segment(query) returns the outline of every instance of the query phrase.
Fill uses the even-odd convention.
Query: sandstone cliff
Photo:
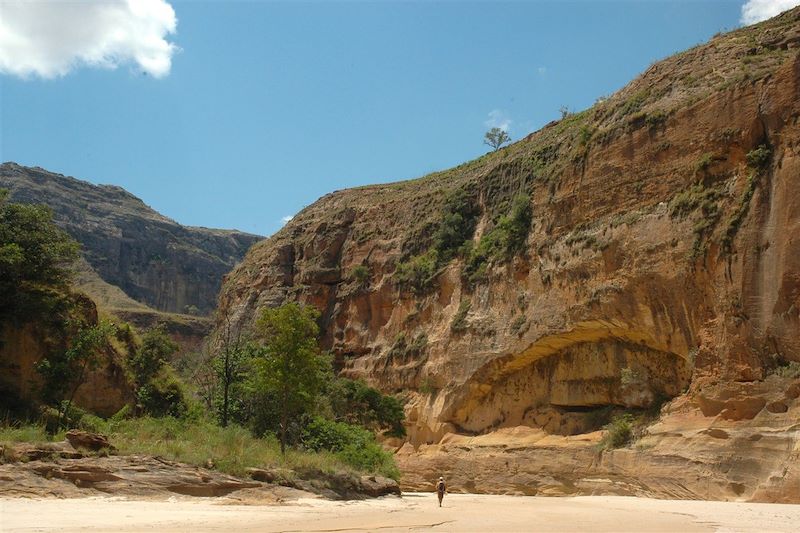
[[[208,314],[214,309],[222,278],[243,256],[247,249],[262,237],[241,232],[182,226],[151,209],[138,198],[119,187],[107,185],[98,186],[38,168],[25,167],[14,163],[0,164],[0,188],[10,189],[10,201],[45,204],[53,209],[55,222],[82,244],[83,255],[90,269],[83,269],[81,280],[89,293],[107,307],[136,310],[137,306],[130,299],[160,311],[183,313],[194,306],[199,314]],[[119,288],[125,295],[109,295],[109,286]]]
[[[407,487],[424,488],[439,471],[450,473],[454,489],[560,493],[623,492],[667,496],[800,501],[796,430],[800,415],[794,371],[800,354],[800,7],[760,24],[715,37],[712,41],[653,65],[625,88],[585,111],[564,118],[510,146],[453,169],[411,181],[333,192],[304,210],[274,237],[256,244],[227,278],[220,296],[221,311],[246,328],[260,308],[295,298],[321,309],[325,346],[333,351],[340,371],[407,398],[408,442],[399,455]],[[659,422],[646,429],[635,449],[598,452],[600,419],[605,409],[656,410],[665,399]],[[498,235],[518,194],[526,196],[533,216],[522,251],[510,257],[476,255],[475,250]],[[459,192],[471,208],[457,212],[462,219],[474,216],[469,245],[442,261],[430,253],[453,213],[448,202]],[[417,268],[422,282],[409,285],[397,272]]]
[[[29,409],[42,401],[43,376],[37,371],[37,364],[56,353],[63,353],[70,347],[69,328],[59,321],[40,320],[21,322],[11,321],[0,321],[0,407],[7,416],[30,415]],[[87,372],[75,390],[72,399],[76,406],[105,417],[109,417],[134,400],[132,387],[124,367],[123,356],[113,345],[108,345],[95,355],[96,361],[87,367]],[[90,299],[81,295],[72,295],[71,299],[75,302],[72,319],[78,319],[90,326],[98,325],[97,305]]]

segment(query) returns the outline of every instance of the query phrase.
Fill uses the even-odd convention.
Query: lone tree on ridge
[[[510,142],[510,137],[506,131],[498,127],[492,127],[485,135],[484,143],[492,147],[494,151],[496,151],[505,144]]]

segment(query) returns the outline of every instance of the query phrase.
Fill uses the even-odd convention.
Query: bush
[[[329,451],[333,452],[344,461],[356,469],[370,471],[378,471],[395,479],[399,478],[399,473],[396,468],[391,454],[383,449],[375,440],[374,434],[357,426],[328,420],[316,416],[303,430],[302,444],[307,448],[314,451]]]
[[[462,275],[470,285],[478,282],[484,276],[489,264],[494,261],[506,261],[522,251],[528,236],[532,219],[532,211],[529,197],[519,194],[513,201],[510,213],[501,217],[493,229],[485,234],[481,239],[477,247],[471,249],[470,254],[466,259]]]
[[[352,269],[351,275],[352,279],[358,283],[363,284],[368,281],[369,277],[369,269],[364,265],[358,265]]]
[[[772,373],[779,376],[784,378],[795,379],[800,377],[800,362],[794,361],[789,361],[776,367]]]
[[[417,293],[421,293],[430,288],[433,280],[439,268],[439,254],[435,249],[431,249],[423,254],[412,257],[409,261],[398,264],[394,275],[396,281],[401,287],[412,290]]]
[[[713,162],[714,162],[715,158],[714,154],[710,153],[705,153],[697,160],[695,167],[697,172],[706,172]]]
[[[456,189],[450,193],[446,199],[441,219],[433,237],[433,244],[427,251],[398,264],[394,275],[397,282],[400,286],[418,293],[423,293],[431,288],[434,277],[442,266],[459,254],[463,254],[465,247],[470,244],[481,211],[469,192],[463,189]]]
[[[468,323],[466,318],[471,308],[471,302],[468,300],[462,300],[459,305],[459,307],[450,325],[451,332],[464,332],[468,327]]]
[[[184,418],[190,414],[191,402],[183,384],[169,365],[164,365],[156,376],[136,391],[137,403],[143,413],[156,417],[165,417]]]
[[[765,145],[760,145],[759,147],[751,151],[746,154],[746,161],[751,168],[758,170],[764,169],[768,165],[771,155],[771,150]]]
[[[606,432],[601,442],[601,446],[606,449],[611,448],[619,448],[627,445],[633,440],[633,425],[634,419],[632,415],[628,414],[623,414],[614,417],[604,428]]]
[[[327,397],[330,404],[332,413],[336,420],[352,424],[358,424],[365,428],[375,430],[387,430],[387,435],[401,437],[405,435],[404,420],[404,409],[400,400],[393,396],[384,394],[362,382],[343,378],[337,378],[328,386]]]

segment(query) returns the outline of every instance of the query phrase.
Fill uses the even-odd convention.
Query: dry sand
[[[127,500],[118,498],[46,499],[0,499],[0,532],[73,531],[111,531],[115,533],[138,531],[178,532],[227,531],[240,532],[257,531],[262,532],[421,531],[556,531],[560,533],[579,531],[691,532],[696,531],[798,531],[800,524],[800,505],[655,500],[630,497],[581,497],[559,498],[459,494],[447,494],[444,507],[438,508],[434,494],[408,493],[401,498],[391,497],[365,501],[335,502],[318,499],[302,499],[284,505],[241,505],[225,499],[176,499],[168,501]]]

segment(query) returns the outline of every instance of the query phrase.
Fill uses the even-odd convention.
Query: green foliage
[[[619,448],[628,445],[633,439],[633,431],[634,417],[630,414],[625,413],[612,418],[611,422],[604,427],[606,432],[601,442],[601,447],[606,448]]]
[[[430,376],[426,376],[421,382],[418,389],[420,393],[428,395],[434,394],[437,390],[434,380]]]
[[[41,396],[45,403],[58,406],[59,416],[50,429],[58,431],[66,419],[76,391],[85,380],[88,372],[97,366],[99,351],[108,348],[109,338],[115,334],[115,326],[108,322],[102,321],[94,326],[83,323],[68,323],[66,328],[71,331],[69,344],[66,350],[52,352],[36,364],[36,370],[42,377],[42,385]]]
[[[762,170],[767,166],[771,157],[771,151],[767,145],[760,145],[759,147],[751,151],[746,154],[746,161],[750,167],[756,170]]]
[[[591,140],[594,134],[594,128],[588,125],[583,124],[579,130],[578,135],[578,139],[581,146],[587,146]]]
[[[655,129],[663,125],[667,121],[668,114],[662,110],[658,110],[645,115],[645,123],[649,129]]]
[[[778,376],[785,378],[792,379],[800,378],[800,362],[796,361],[789,361],[778,365],[774,369],[771,373]]]
[[[326,391],[326,396],[335,419],[350,424],[357,424],[365,428],[375,430],[386,430],[389,436],[401,437],[405,435],[403,406],[399,399],[390,395],[386,395],[362,382],[343,378],[337,378],[330,383]]]
[[[394,277],[399,286],[403,288],[419,294],[424,292],[430,288],[439,268],[439,255],[436,249],[433,248],[424,253],[413,257],[409,260],[398,264],[394,274]]]
[[[713,153],[704,153],[698,160],[695,165],[696,172],[706,172],[715,160],[715,157]]]
[[[302,444],[307,448],[314,451],[329,451],[334,453],[346,463],[359,470],[374,471],[379,471],[395,479],[399,479],[399,472],[394,465],[392,456],[377,443],[372,433],[355,425],[331,421],[320,417],[316,417],[305,427],[302,438]]]
[[[752,174],[748,178],[746,187],[741,199],[739,205],[729,221],[721,242],[722,252],[725,255],[730,255],[733,251],[733,242],[743,221],[749,211],[750,202],[753,196],[758,183],[758,179],[756,174]]]
[[[628,386],[639,383],[643,380],[641,376],[637,371],[627,367],[621,369],[620,374],[620,382],[623,387]]]
[[[467,316],[471,308],[471,302],[468,300],[463,300],[459,303],[459,307],[450,325],[451,332],[464,332],[468,327]]]
[[[527,320],[524,315],[520,315],[514,320],[510,326],[510,330],[513,334],[520,335],[524,333],[524,329],[527,324]]]
[[[702,183],[697,183],[686,190],[676,195],[670,203],[670,213],[672,218],[685,218],[699,207],[705,201],[711,198],[713,191],[704,187]]]
[[[624,116],[638,112],[642,107],[648,98],[649,96],[649,90],[641,90],[629,97],[620,109],[620,115]]]
[[[705,239],[711,232],[719,221],[721,214],[717,201],[721,196],[720,189],[708,188],[704,187],[702,183],[697,183],[688,189],[676,195],[670,203],[670,213],[673,218],[685,218],[700,208],[701,214],[693,228],[693,233],[695,237],[690,258],[694,260],[703,255],[705,251]]]
[[[10,317],[23,320],[31,317],[50,313],[64,301],[72,275],[71,266],[78,256],[78,244],[52,222],[52,211],[44,205],[30,205],[7,202],[7,191],[0,189],[0,319]]]
[[[142,413],[156,417],[168,416],[178,418],[183,418],[190,415],[192,404],[185,386],[170,365],[164,364],[154,376],[144,384],[138,387],[136,393],[137,403]]]
[[[142,338],[141,346],[128,358],[128,365],[133,374],[136,384],[140,386],[144,385],[158,374],[160,370],[172,357],[177,352],[178,347],[169,337],[163,325],[159,325],[146,331]]]
[[[135,389],[137,413],[160,417],[165,416],[184,417],[189,415],[192,404],[189,393],[168,362],[179,348],[169,337],[163,325],[159,325],[145,332],[137,349],[128,357],[127,364],[132,374]]]
[[[485,134],[484,143],[490,146],[495,152],[506,143],[510,142],[510,137],[506,131],[497,127],[493,127]]]
[[[214,392],[212,401],[220,423],[224,427],[232,420],[245,424],[250,413],[249,398],[252,392],[249,386],[248,380],[253,367],[254,358],[259,354],[259,347],[253,343],[244,343],[237,340],[230,343],[225,343],[212,360],[212,367],[217,386]]]
[[[355,280],[358,284],[362,284],[366,283],[369,279],[369,270],[367,266],[362,264],[354,267],[351,273],[351,278]]]
[[[519,194],[513,201],[510,213],[501,217],[493,229],[485,234],[481,239],[477,247],[470,249],[462,274],[471,285],[483,278],[489,263],[499,261],[508,261],[515,255],[523,251],[529,233],[532,220],[532,211],[529,197]]]
[[[423,332],[416,335],[409,343],[402,331],[397,336],[387,355],[389,360],[404,362],[414,359],[419,359],[427,349],[427,335]]]
[[[43,377],[42,397],[45,402],[52,405],[57,404],[64,399],[70,390],[80,385],[87,370],[96,365],[98,351],[107,345],[109,336],[114,334],[114,326],[106,321],[93,326],[82,323],[71,322],[67,324],[67,329],[73,331],[66,351],[49,354],[36,365],[36,370]]]
[[[459,188],[450,193],[446,200],[442,219],[434,237],[434,247],[438,253],[437,258],[442,264],[448,262],[464,243],[472,239],[480,211],[477,205],[467,191]]]
[[[400,287],[421,294],[430,289],[440,268],[458,254],[463,253],[469,246],[474,233],[480,211],[470,194],[464,189],[456,189],[450,193],[446,199],[442,216],[433,238],[433,246],[425,252],[412,257],[408,260],[398,264],[394,274],[394,278]]]
[[[264,310],[256,324],[257,335],[263,340],[263,350],[254,358],[255,370],[254,388],[256,393],[274,402],[277,416],[272,420],[261,419],[260,427],[275,429],[280,437],[282,451],[285,452],[290,421],[295,421],[312,412],[331,368],[329,358],[320,352],[317,342],[319,331],[316,321],[320,314],[312,307],[290,302],[277,308]]]

